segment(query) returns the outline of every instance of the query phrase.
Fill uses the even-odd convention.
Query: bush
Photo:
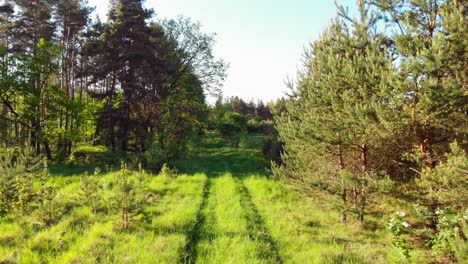
[[[246,130],[247,126],[247,118],[244,116],[238,113],[234,112],[226,112],[218,125],[218,129],[223,136],[227,137],[231,137],[234,135]]]
[[[90,208],[86,207],[76,207],[71,213],[71,217],[70,226],[78,228],[84,228],[91,225],[94,221],[92,220],[93,216],[93,213]]]
[[[242,150],[245,150],[251,147],[250,144],[249,139],[247,133],[241,133],[243,134],[239,134],[238,139],[238,145],[237,147]]]
[[[178,169],[172,168],[166,163],[164,163],[161,169],[160,173],[163,177],[172,178],[176,177],[178,173],[177,170]]]
[[[222,136],[227,137],[231,137],[238,133],[242,132],[242,128],[239,125],[227,122],[223,122],[218,125],[218,129]]]
[[[243,129],[245,129],[247,126],[247,117],[244,116],[244,115],[234,112],[226,112],[223,118],[226,121],[237,125]]]

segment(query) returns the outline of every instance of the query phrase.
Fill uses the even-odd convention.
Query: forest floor
[[[148,178],[148,189],[153,199],[134,220],[129,230],[119,230],[119,214],[108,214],[70,205],[58,221],[49,226],[37,226],[34,215],[18,218],[11,216],[0,221],[0,263],[399,263],[403,262],[402,254],[391,245],[391,236],[385,229],[383,221],[370,218],[367,226],[363,227],[356,223],[341,224],[338,212],[328,207],[326,201],[315,203],[281,182],[270,178],[265,168],[268,166],[261,153],[263,137],[259,135],[250,135],[248,144],[241,149],[232,147],[230,142],[214,134],[207,134],[197,148],[184,159],[176,161],[174,165],[179,169],[180,175],[174,178],[155,175]],[[52,169],[51,182],[59,187],[60,198],[66,205],[79,191],[81,169],[63,171]],[[116,171],[100,174],[100,184],[111,185]],[[111,197],[110,193],[103,192],[102,197]]]

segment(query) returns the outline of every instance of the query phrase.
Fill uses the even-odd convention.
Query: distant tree
[[[15,44],[14,46],[17,51],[24,51],[30,54],[36,55],[36,48],[42,38],[46,41],[51,41],[55,34],[56,23],[53,19],[53,14],[55,10],[55,0],[13,0],[18,10],[14,33]]]
[[[100,100],[105,99],[105,104],[97,123],[96,136],[105,135],[105,143],[110,144],[113,150],[118,149],[145,152],[151,147],[151,153],[165,152],[157,163],[163,162],[168,158],[176,156],[184,146],[186,140],[191,133],[201,129],[206,115],[205,92],[213,91],[224,74],[224,62],[215,60],[212,54],[213,37],[199,31],[200,26],[187,19],[170,20],[159,23],[146,21],[152,17],[152,10],[143,9],[142,1],[121,1],[113,2],[107,24],[96,24],[86,44],[86,50],[91,64],[102,66],[92,72],[92,83],[96,86],[89,91],[93,98]],[[147,141],[151,136],[152,142]]]
[[[60,28],[58,39],[63,48],[60,56],[60,86],[70,100],[70,106],[61,111],[59,119],[59,125],[63,132],[59,136],[57,149],[64,152],[67,156],[71,154],[72,142],[72,138],[77,136],[79,124],[78,119],[80,113],[83,109],[79,103],[82,102],[75,99],[75,91],[78,84],[78,71],[80,67],[79,56],[81,55],[80,48],[80,44],[83,40],[85,27],[89,24],[89,16],[92,10],[86,6],[86,2],[79,0],[66,0],[57,2],[57,21]]]
[[[225,136],[227,137],[231,137],[246,130],[247,126],[247,118],[244,116],[238,113],[234,112],[226,112],[223,116],[218,126],[219,131]]]
[[[268,105],[265,105],[263,101],[259,101],[256,107],[255,114],[256,117],[262,120],[271,120],[273,119],[273,115]]]
[[[213,95],[220,95],[220,87],[226,76],[226,70],[228,66],[223,60],[215,58],[213,54],[214,34],[207,34],[202,32],[200,23],[195,23],[187,18],[181,16],[175,19],[163,20],[161,23],[163,30],[168,40],[170,50],[176,52],[178,60],[170,79],[169,83],[169,87],[177,86],[179,81],[182,80],[183,76],[189,74],[193,74],[200,80],[205,91]]]
[[[11,48],[11,39],[13,30],[15,25],[14,16],[15,12],[13,3],[5,2],[0,4],[0,49],[6,51]]]

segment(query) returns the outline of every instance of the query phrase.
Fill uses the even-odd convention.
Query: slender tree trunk
[[[347,195],[347,190],[345,181],[342,177],[341,181],[342,187],[341,199],[343,203],[343,210],[341,218],[342,223],[347,221]],[[345,164],[344,160],[343,147],[341,143],[338,146],[339,163],[340,173],[345,169]],[[339,135],[340,140],[341,142],[341,135]]]
[[[367,157],[367,153],[368,149],[366,144],[362,144],[361,147],[361,165],[362,173],[364,177],[361,182],[360,198],[360,205],[358,217],[359,220],[362,224],[364,221],[365,211],[367,199],[367,190],[366,192],[367,186],[367,178],[366,180],[367,174],[367,164],[368,162]]]

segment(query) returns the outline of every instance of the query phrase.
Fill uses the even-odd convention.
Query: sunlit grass
[[[146,219],[141,215],[136,217],[131,229],[125,232],[119,229],[119,214],[111,211],[95,212],[78,202],[78,195],[80,191],[80,175],[52,177],[49,182],[58,189],[57,199],[61,200],[61,207],[57,210],[64,211],[57,223],[50,226],[43,225],[35,213],[20,218],[11,215],[0,222],[0,262],[23,263],[176,263],[183,251],[187,242],[187,235],[196,223],[198,211],[202,200],[203,190],[207,180],[206,175],[199,174],[194,176],[183,175],[172,179],[168,179],[161,176],[153,176],[149,178],[148,191],[154,195],[152,202],[146,205],[145,212],[150,214],[149,225],[145,223]],[[113,195],[113,186],[118,172],[97,174],[97,183],[102,191],[101,196],[109,203]],[[24,222],[25,226],[20,226]]]
[[[95,170],[93,166],[68,168],[54,164],[49,182],[57,188],[60,203],[59,218],[50,226],[44,225],[36,213],[22,216],[11,214],[0,220],[0,263],[208,263],[405,263],[403,257],[391,243],[391,236],[385,229],[385,220],[369,215],[363,227],[357,222],[341,223],[339,212],[328,205],[327,196],[313,201],[284,184],[266,176],[266,163],[261,154],[262,135],[250,135],[248,145],[242,149],[232,149],[230,142],[213,133],[209,133],[197,149],[193,149],[188,158],[173,162],[183,174],[176,176],[146,175],[148,199],[141,211],[133,217],[128,230],[121,230],[119,211],[111,207],[119,171],[103,168],[96,178],[102,200],[97,211],[80,203],[81,177],[86,170],[91,176]],[[418,258],[426,252],[415,250],[412,254],[414,262],[423,262],[428,258]]]
[[[163,188],[157,184],[152,183],[149,188],[159,188],[159,190],[165,189],[167,193],[153,205],[147,208],[147,211],[150,215],[152,219],[151,222],[152,227],[159,233],[175,233],[173,232],[185,233],[189,232],[191,228],[195,225],[197,215],[202,199],[203,189],[207,180],[206,175],[199,174],[194,176],[180,176],[173,180],[169,180],[165,186],[165,188]]]
[[[402,259],[399,253],[391,244],[389,234],[384,230],[369,231],[363,230],[360,226],[351,224],[346,225],[339,222],[339,216],[337,211],[325,210],[319,206],[307,203],[307,200],[294,193],[281,183],[264,177],[257,177],[253,176],[245,179],[244,183],[251,194],[254,202],[263,218],[265,223],[273,238],[277,243],[280,254],[285,263],[401,263]]]
[[[248,235],[247,225],[247,221],[244,208],[241,205],[241,196],[238,190],[236,182],[229,173],[211,180],[211,186],[206,208],[204,208],[203,213],[205,220],[202,228],[197,250],[198,254],[197,262],[202,263],[262,263],[257,257],[256,242]]]

